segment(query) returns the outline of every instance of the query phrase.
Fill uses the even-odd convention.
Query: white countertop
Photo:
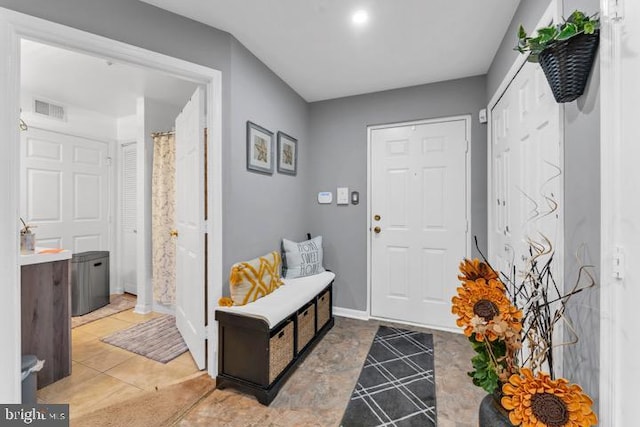
[[[42,251],[46,251],[51,248],[46,248],[36,247],[34,253],[30,254],[20,254],[20,266],[42,263],[58,261],[64,260],[71,259],[72,255],[72,252],[68,250],[63,250],[57,253],[42,253]]]

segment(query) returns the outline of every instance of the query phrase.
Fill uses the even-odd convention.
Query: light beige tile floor
[[[130,309],[72,329],[72,375],[37,391],[38,401],[42,403],[70,403],[70,415],[72,419],[104,407],[119,403],[140,395],[146,390],[150,390],[178,381],[199,371],[188,352],[166,364],[157,362],[100,341],[105,336],[159,316],[156,312],[141,316]]]

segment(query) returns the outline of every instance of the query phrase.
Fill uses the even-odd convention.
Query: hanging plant
[[[528,54],[527,61],[532,62],[539,62],[549,83],[556,101],[560,103],[573,101],[583,94],[598,46],[600,21],[597,15],[588,16],[577,10],[561,23],[537,29],[535,36],[529,36],[521,24],[518,31],[518,43],[515,49],[523,54]]]

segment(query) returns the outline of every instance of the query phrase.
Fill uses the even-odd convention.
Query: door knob
[[[178,231],[174,229],[170,231],[170,236],[173,237],[178,237]]]
[[[378,226],[377,226],[372,230],[377,234],[379,234],[381,232],[381,228]]]
[[[381,220],[381,216],[379,215],[375,215],[374,218],[375,221],[379,221]]]

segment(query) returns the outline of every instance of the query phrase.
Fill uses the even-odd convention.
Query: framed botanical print
[[[279,173],[292,175],[296,175],[297,171],[297,140],[290,136],[282,132],[278,132],[277,137],[278,161],[278,165],[277,169]]]
[[[248,170],[269,175],[273,173],[274,167],[274,142],[273,133],[266,129],[254,123],[247,121],[247,162],[246,166]]]

